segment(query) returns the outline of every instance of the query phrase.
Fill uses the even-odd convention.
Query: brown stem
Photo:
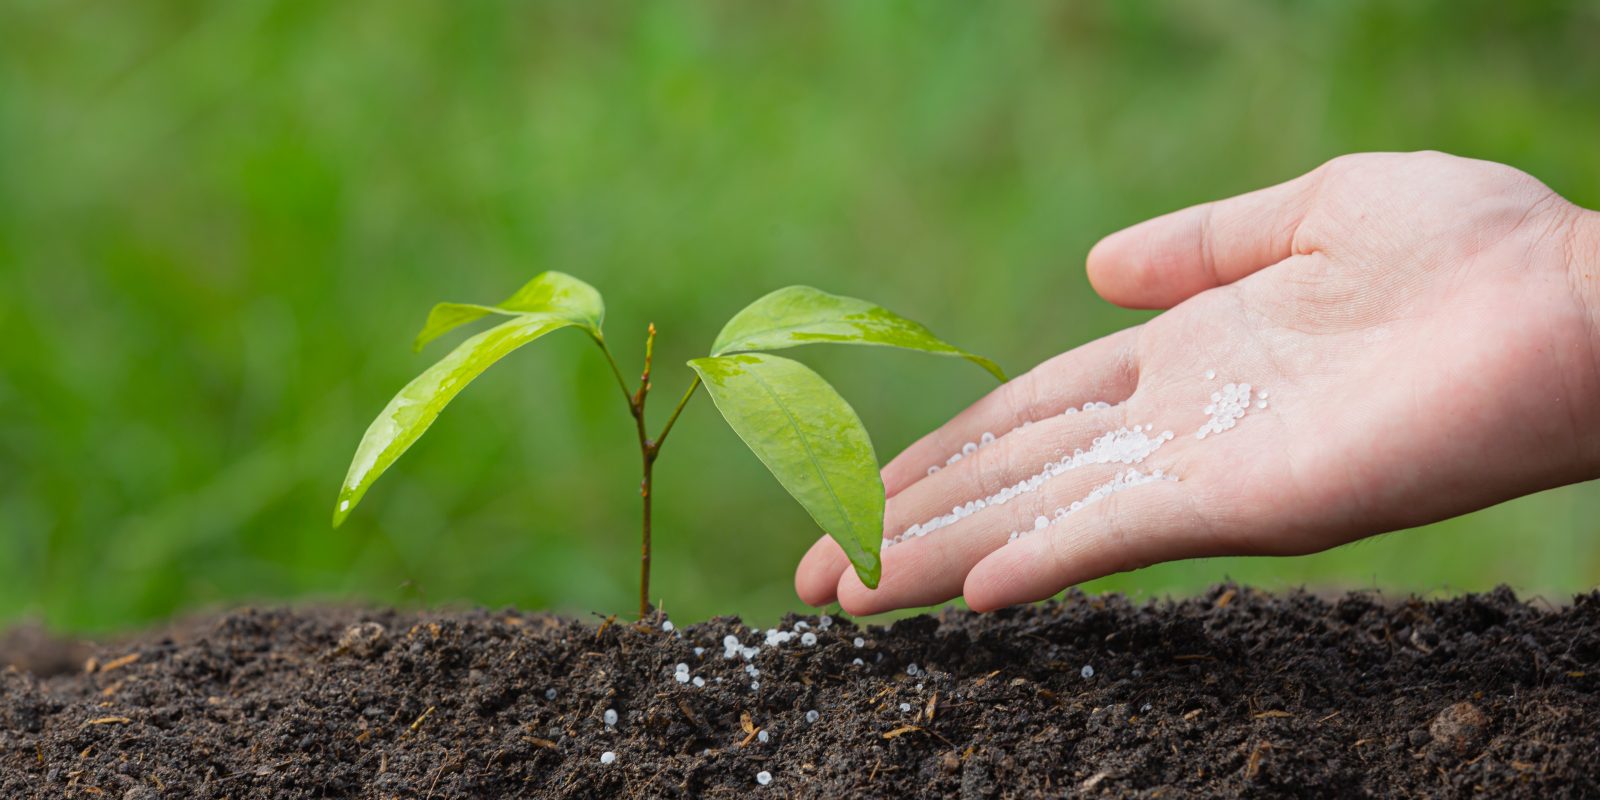
[[[671,414],[659,436],[652,440],[646,432],[646,403],[651,387],[651,374],[656,328],[652,322],[648,327],[645,351],[645,361],[639,387],[636,391],[629,391],[614,358],[602,339],[596,338],[609,363],[634,417],[642,464],[640,491],[642,502],[642,526],[639,615],[641,622],[648,615],[650,576],[652,553],[652,496],[653,466],[659,454],[662,444],[700,384],[700,379],[697,375]]]
[[[651,561],[651,522],[653,454],[647,454],[644,459],[641,487],[642,507],[642,534],[640,580],[640,598],[639,617],[642,622],[650,612],[648,599]]]
[[[642,461],[642,478],[640,488],[642,503],[642,526],[639,619],[643,622],[649,611],[649,587],[652,552],[652,527],[651,522],[653,465],[658,453],[657,445],[648,436],[645,426],[645,415],[646,403],[651,384],[651,371],[653,356],[653,347],[656,331],[654,324],[650,323],[647,330],[644,366],[641,376],[639,388],[632,398],[631,409],[635,420]]]

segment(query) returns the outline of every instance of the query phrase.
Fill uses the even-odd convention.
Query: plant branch
[[[630,409],[636,421],[636,430],[642,454],[648,463],[654,460],[654,450],[645,427],[645,412],[647,396],[651,388],[651,370],[653,355],[653,345],[656,334],[654,323],[650,323],[647,330],[644,365],[638,390],[629,397]]]
[[[619,366],[609,348],[602,337],[595,336],[594,340],[602,351],[624,397],[631,409],[634,405],[634,393],[628,389]]]
[[[670,416],[662,430],[653,443],[654,449],[658,452],[682,412],[702,382],[697,374],[692,381],[688,389],[680,400]]]
[[[647,388],[649,384],[653,360],[653,346],[656,334],[656,328],[653,322],[648,324],[647,331],[647,338],[645,347],[644,368],[641,377],[641,385]]]

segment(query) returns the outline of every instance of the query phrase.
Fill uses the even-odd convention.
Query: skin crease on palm
[[[803,601],[860,615],[939,603],[961,595],[978,612],[1038,600],[1084,581],[1169,560],[1210,556],[1303,554],[1461,514],[1533,492],[1600,476],[1600,215],[1572,205],[1535,179],[1508,166],[1435,153],[1345,155],[1285,184],[1159,217],[1105,238],[1088,255],[1089,277],[1100,296],[1122,306],[1168,310],[1149,322],[1070,350],[1001,387],[907,449],[884,468],[887,536],[1035,474],[1046,463],[1124,425],[1151,423],[1176,435],[1137,467],[1178,475],[1114,494],[1008,544],[1009,535],[1087,494],[1126,465],[1087,466],[1064,473],[1030,492],[883,551],[882,583],[871,591],[858,580],[838,545],[824,536],[797,568],[796,588]],[[1228,430],[1196,440],[1210,394],[1228,382],[1247,382],[1271,397]],[[1001,438],[934,475],[927,471],[986,432]],[[1108,410],[1060,413],[1090,401],[1122,403]]]

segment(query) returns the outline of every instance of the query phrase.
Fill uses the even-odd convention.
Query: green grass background
[[[413,356],[408,342],[434,300],[496,301],[541,269],[569,270],[602,288],[619,356],[637,360],[645,321],[660,326],[658,392],[674,396],[727,315],[770,288],[802,282],[881,301],[1017,372],[1055,353],[1147,317],[1099,302],[1083,278],[1083,255],[1098,237],[1156,213],[1278,182],[1351,150],[1436,148],[1518,165],[1578,203],[1600,207],[1600,4],[1593,2],[1099,2],[311,3],[0,0],[0,620],[34,616],[58,627],[97,631],[244,600],[355,598],[365,602],[463,602],[626,612],[636,590],[636,453],[628,418],[603,363],[578,333],[560,333],[516,355],[467,391],[337,533],[327,527],[334,494],[362,430],[391,394],[446,346]],[[1305,558],[1172,563],[1092,585],[1149,594],[1191,591],[1227,576],[1277,588],[1301,584],[1433,592],[1510,585],[1552,597],[1600,583],[1600,489],[1591,484],[1546,493],[1445,523]],[[733,612],[764,621],[797,606],[789,579],[815,528],[700,397],[659,463],[656,594],[681,620]],[[986,391],[986,375],[955,360],[820,348],[802,355],[857,405],[885,459]]]

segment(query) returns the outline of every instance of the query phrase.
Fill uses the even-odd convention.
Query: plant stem
[[[603,352],[633,416],[641,453],[642,469],[640,491],[642,502],[642,527],[639,616],[641,621],[648,615],[650,575],[652,555],[652,505],[653,467],[664,441],[701,382],[697,374],[677,404],[659,435],[653,440],[649,438],[646,429],[646,403],[651,387],[651,375],[656,328],[652,322],[647,329],[644,365],[638,389],[630,392],[619,366],[603,339],[598,336],[594,339]]]
[[[651,494],[653,463],[653,457],[646,456],[643,463],[643,475],[641,483],[642,513],[642,538],[641,549],[639,617],[642,623],[649,611],[648,599],[651,561],[651,515],[652,499]]]
[[[652,552],[651,547],[652,530],[651,525],[653,465],[658,451],[654,443],[649,440],[645,426],[645,412],[646,402],[651,384],[650,379],[656,328],[651,322],[647,330],[645,361],[638,391],[631,398],[630,407],[636,423],[636,429],[641,451],[642,475],[640,490],[642,501],[642,526],[639,617],[642,622],[649,612],[649,584]]]

